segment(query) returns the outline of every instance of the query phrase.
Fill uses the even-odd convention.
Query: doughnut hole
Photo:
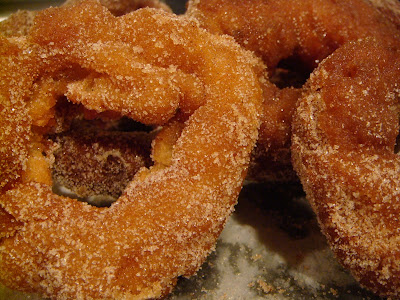
[[[290,87],[297,88],[301,88],[305,83],[315,67],[313,67],[303,61],[300,57],[294,55],[281,60],[273,70],[270,75],[270,81],[275,84],[278,88],[282,89]]]
[[[48,134],[47,139],[54,144],[48,156],[51,162],[51,175],[53,183],[53,190],[56,194],[70,197],[100,207],[109,207],[115,200],[119,198],[126,187],[140,169],[149,167],[153,164],[150,156],[151,144],[156,132],[152,126],[145,125],[125,117],[100,115],[92,111],[82,110],[82,105],[72,104],[66,97],[62,97],[57,101],[55,121],[58,129]]]
[[[396,139],[396,143],[394,149],[395,154],[399,154],[400,150],[400,131]]]

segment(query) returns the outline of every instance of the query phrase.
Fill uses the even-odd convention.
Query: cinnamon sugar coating
[[[15,36],[22,36],[27,35],[30,27],[32,26],[34,17],[36,13],[35,11],[20,10],[10,15],[7,19],[0,22],[0,33],[8,37]]]
[[[161,9],[167,12],[172,12],[171,8],[163,1],[155,0],[99,0],[101,4],[107,8],[113,15],[117,16],[121,16],[131,12],[138,9],[147,7]],[[66,0],[65,5],[72,5],[78,3],[83,0]]]
[[[217,238],[233,208],[245,177],[250,155],[257,138],[262,97],[259,60],[228,38],[212,35],[201,29],[193,21],[154,9],[142,9],[117,18],[96,1],[88,0],[72,6],[48,9],[38,14],[28,37],[6,39],[0,35],[0,59],[5,68],[0,75],[1,109],[1,153],[0,272],[0,281],[11,288],[42,294],[53,299],[121,299],[154,298],[165,296],[175,285],[178,276],[189,276],[196,272],[213,247]],[[142,169],[129,184],[119,199],[108,208],[98,208],[51,192],[49,144],[45,137],[56,124],[55,107],[60,96],[101,113],[115,112],[148,124],[163,124],[180,123],[182,130],[171,148],[170,157],[148,169]],[[174,140],[167,138],[166,145]]]
[[[301,86],[318,63],[346,42],[369,36],[376,36],[384,39],[399,35],[399,31],[384,13],[377,9],[377,5],[365,0],[342,0],[338,1],[312,0],[291,1],[287,0],[270,1],[264,0],[243,1],[239,0],[190,0],[186,14],[198,20],[201,26],[214,33],[231,35],[244,48],[255,52],[257,56],[261,57],[268,69],[265,70],[264,99],[260,137],[252,158],[252,163],[249,173],[250,177],[257,180],[293,181],[297,178],[293,171],[290,160],[291,130],[291,122],[296,102],[302,92]],[[295,80],[295,83],[282,81],[278,75],[283,72],[290,74],[293,70],[302,81]]]
[[[15,36],[22,36],[27,35],[32,24],[37,11],[19,10],[12,14],[5,20],[0,22],[0,33],[8,37]],[[166,3],[156,0],[99,0],[101,4],[107,8],[112,13],[117,16],[120,16],[128,13],[140,8],[149,7],[154,8],[161,9],[168,12],[172,12],[170,7]],[[76,4],[82,0],[67,0],[61,5],[66,6]]]
[[[340,48],[320,64],[307,83],[304,95],[300,101],[293,123],[292,154],[294,166],[298,173],[309,200],[318,218],[321,228],[338,259],[345,267],[349,269],[361,285],[382,296],[400,297],[400,213],[399,198],[400,183],[399,179],[400,163],[399,157],[395,152],[396,139],[399,132],[400,66],[400,45],[396,43],[386,43],[381,40],[366,39],[350,43]]]

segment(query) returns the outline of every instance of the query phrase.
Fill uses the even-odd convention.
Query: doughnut
[[[0,251],[0,282],[10,288],[28,292],[35,292],[52,299],[146,299],[166,296],[176,283],[177,276],[189,276],[196,272],[214,246],[215,242],[234,206],[246,174],[251,152],[257,140],[263,91],[259,82],[262,69],[260,61],[250,52],[244,50],[230,38],[211,34],[198,27],[195,21],[155,9],[144,8],[117,18],[95,0],[88,0],[71,6],[48,9],[38,13],[28,35],[17,39],[0,36],[0,60],[4,68],[0,75],[1,167],[0,227],[2,236]],[[145,124],[164,126],[156,149],[170,149],[170,157],[161,155],[150,168],[142,168],[111,207],[98,207],[53,193],[50,170],[52,142],[45,137],[54,125],[55,104],[63,97],[98,113],[113,112]]]
[[[349,41],[368,36],[378,36],[386,38],[398,35],[397,27],[372,4],[363,0],[341,0],[337,1],[313,0],[302,0],[298,1],[280,0],[275,1],[259,0],[248,1],[234,0],[190,0],[186,14],[196,19],[201,26],[214,33],[231,35],[243,47],[254,52],[263,60],[267,67],[265,79],[265,91],[262,121],[259,140],[252,159],[249,177],[259,181],[292,181],[297,179],[291,165],[290,145],[291,129],[291,122],[296,102],[302,92],[302,86],[312,70],[325,58],[340,46]]]
[[[306,85],[304,94],[300,100],[293,121],[292,154],[294,167],[300,178],[308,199],[317,216],[322,230],[339,261],[350,270],[361,285],[381,296],[398,298],[400,294],[400,221],[399,186],[400,157],[396,153],[396,139],[399,133],[400,65],[400,45],[395,43],[384,43],[373,38],[367,38],[343,45],[320,64],[312,74]]]
[[[5,20],[0,23],[0,33],[8,37],[15,37],[27,35],[32,24],[37,11],[21,10],[16,11],[18,12],[13,13]],[[156,0],[99,0],[101,4],[109,9],[111,13],[117,16],[120,16],[140,8],[149,7],[162,9],[169,12],[172,12],[168,5],[166,3]],[[82,0],[67,0],[63,3],[63,7],[64,6],[72,5]]]

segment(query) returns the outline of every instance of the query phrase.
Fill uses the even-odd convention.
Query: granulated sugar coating
[[[37,11],[19,10],[12,14],[5,20],[0,23],[0,33],[8,37],[15,36],[23,36],[28,34],[30,28],[33,24],[33,21]],[[171,13],[171,9],[166,3],[156,0],[99,0],[99,2],[109,10],[113,15],[120,16],[140,8],[148,7],[161,9]],[[81,0],[66,0],[63,4],[63,6],[69,6],[79,2]]]
[[[148,7],[162,9],[168,12],[172,12],[170,7],[165,3],[161,1],[157,0],[98,0],[101,4],[109,9],[112,14],[116,16],[120,16],[141,8]],[[65,5],[72,5],[77,3],[81,0],[66,0]]]
[[[212,248],[235,204],[245,175],[251,151],[256,141],[263,92],[258,82],[259,61],[228,38],[212,35],[198,28],[194,22],[158,10],[144,9],[117,18],[96,1],[85,1],[75,6],[48,9],[38,14],[29,36],[9,39],[1,37],[1,64],[4,68],[0,75],[1,93],[1,158],[1,212],[0,281],[13,289],[39,293],[53,299],[121,299],[154,298],[166,295],[175,285],[178,276],[189,276],[196,272]],[[170,157],[148,169],[143,169],[127,187],[121,197],[109,208],[100,208],[52,193],[49,172],[48,144],[44,134],[50,132],[54,122],[54,106],[60,96],[100,112],[115,111],[145,123],[168,124],[181,124],[182,132],[172,147]]]
[[[302,87],[311,72],[321,61],[346,42],[372,36],[383,38],[391,38],[399,35],[397,28],[386,15],[376,8],[377,5],[365,0],[338,0],[334,1],[318,0],[277,0],[273,1],[263,0],[244,1],[240,0],[190,0],[187,15],[196,18],[202,26],[211,32],[230,35],[244,48],[253,51],[262,58],[268,68],[265,72],[264,91],[264,101],[259,139],[252,158],[249,175],[253,179],[260,181],[270,180],[281,181],[292,181],[297,179],[291,164],[290,148],[291,142],[291,123],[296,103],[302,92]],[[279,78],[278,73],[288,74],[283,79]]]
[[[394,43],[390,44],[372,38],[351,43],[339,49],[323,62],[312,75],[307,85],[307,89],[300,102],[293,125],[293,142],[292,155],[295,168],[300,177],[308,199],[317,215],[322,229],[339,261],[346,267],[350,269],[355,278],[365,287],[382,296],[400,297],[400,204],[400,184],[399,180],[400,160],[394,151],[399,128],[400,46]]]
[[[11,15],[5,20],[0,23],[0,32],[4,35],[9,37],[14,36],[22,36],[27,34],[31,25],[32,27],[34,17],[36,13],[33,11],[19,10]]]

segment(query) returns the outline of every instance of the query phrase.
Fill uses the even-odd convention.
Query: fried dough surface
[[[308,198],[318,218],[322,231],[326,235],[331,247],[339,260],[363,286],[382,296],[396,297],[400,296],[400,260],[399,185],[400,160],[395,151],[396,139],[399,132],[399,108],[400,48],[399,44],[386,44],[373,38],[350,43],[339,49],[323,62],[312,75],[298,107],[293,125],[293,144],[292,153],[294,166],[299,175]]]
[[[15,36],[13,37],[27,35],[33,23],[34,18],[38,11],[19,10],[12,14],[5,20],[0,22],[0,33],[8,37]],[[168,12],[172,12],[171,8],[165,3],[161,1],[155,0],[100,0],[100,3],[108,9],[116,16],[120,16],[128,13],[140,8],[149,7],[160,9]],[[67,0],[62,4],[65,6],[72,5],[78,3],[83,0]]]

